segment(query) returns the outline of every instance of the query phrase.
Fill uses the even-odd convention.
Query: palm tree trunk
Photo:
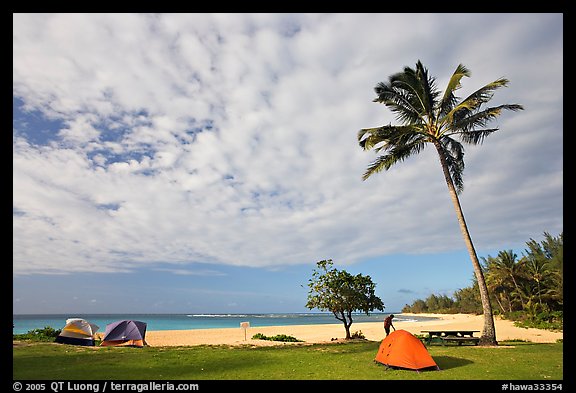
[[[508,312],[512,312],[513,310],[513,302],[512,302],[510,294],[507,292],[506,291],[506,295],[508,306]],[[506,311],[504,310],[503,314],[505,314]]]
[[[505,309],[500,299],[500,296],[496,296],[496,300],[503,314],[505,311]]]
[[[456,213],[457,217],[464,240],[472,262],[480,293],[484,318],[484,325],[480,340],[479,345],[497,345],[496,334],[492,308],[486,283],[475,249],[470,236],[459,200],[456,190],[449,171],[443,149],[439,142],[435,141],[434,144],[438,152],[443,172]]]

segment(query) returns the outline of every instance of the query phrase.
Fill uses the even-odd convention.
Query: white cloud
[[[205,262],[253,266],[308,263],[327,257],[350,262],[387,253],[422,253],[459,249],[463,246],[438,161],[432,149],[362,183],[360,177],[375,154],[362,151],[355,140],[358,129],[395,121],[387,108],[373,102],[373,85],[421,58],[438,80],[440,89],[460,61],[471,68],[473,76],[462,82],[468,92],[507,73],[512,87],[496,92],[494,101],[522,103],[528,110],[504,115],[497,121],[502,130],[487,139],[484,146],[468,149],[463,205],[479,247],[520,244],[546,230],[555,233],[562,230],[562,62],[560,17],[549,14],[537,29],[557,31],[550,42],[532,42],[538,31],[527,37],[523,35],[541,16],[526,14],[502,15],[492,24],[494,38],[482,38],[489,15],[285,14],[14,14],[14,95],[24,101],[26,110],[41,110],[45,116],[64,121],[58,140],[38,147],[26,140],[23,130],[14,130],[14,272],[18,274],[81,271],[125,271],[143,264]],[[442,35],[459,33],[452,53]],[[409,22],[416,29],[413,35],[394,35]],[[529,62],[545,54],[548,70]],[[509,49],[521,46],[527,49],[507,55]],[[174,268],[183,275],[189,270]],[[544,203],[549,208],[534,210]]]

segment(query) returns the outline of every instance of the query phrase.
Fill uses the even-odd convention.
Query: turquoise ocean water
[[[37,314],[13,315],[13,334],[22,334],[35,329],[41,329],[48,326],[57,329],[63,329],[67,318],[82,318],[99,326],[98,332],[104,332],[107,324],[122,320],[135,320],[147,323],[147,330],[175,330],[225,328],[239,328],[241,322],[249,322],[251,327],[302,325],[319,324],[343,324],[330,313],[263,313],[261,314],[51,314],[47,315]],[[391,313],[373,313],[368,316],[364,314],[353,314],[353,321],[357,323],[364,322],[383,322],[384,317]],[[396,321],[414,322],[419,321],[434,320],[436,317],[404,316],[400,313],[393,313]]]

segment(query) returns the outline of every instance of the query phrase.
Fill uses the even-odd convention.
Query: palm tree
[[[487,258],[481,257],[483,262],[482,266],[486,283],[488,290],[492,295],[494,299],[498,304],[503,314],[513,311],[513,303],[511,295],[515,289],[510,284],[506,273],[496,268],[496,258],[490,256]]]
[[[513,286],[517,293],[521,293],[518,285],[517,278],[520,278],[525,264],[525,259],[517,260],[517,255],[511,250],[500,251],[496,258],[489,257],[490,264],[489,266],[489,270],[495,277],[499,277],[502,282],[506,283],[508,287]],[[520,295],[518,298],[521,304],[521,309],[524,309],[524,298]]]
[[[442,169],[457,216],[461,231],[473,265],[480,292],[484,318],[484,326],[480,340],[481,345],[497,345],[492,309],[486,284],[480,264],[466,224],[458,196],[463,190],[464,150],[462,145],[456,138],[464,143],[474,145],[481,144],[485,138],[499,128],[486,128],[487,124],[501,114],[503,110],[519,111],[524,108],[519,104],[509,104],[481,109],[482,105],[491,99],[495,90],[506,86],[509,81],[503,77],[482,87],[460,102],[454,93],[461,87],[460,82],[462,78],[471,76],[469,71],[463,64],[459,64],[449,81],[446,89],[442,97],[435,85],[435,78],[429,76],[428,71],[418,59],[415,70],[406,66],[403,71],[390,76],[388,83],[379,82],[374,89],[377,95],[373,102],[383,103],[395,113],[400,125],[388,125],[360,130],[358,134],[358,142],[364,150],[374,149],[377,153],[384,153],[369,165],[362,178],[365,180],[374,174],[390,168],[395,164],[421,151],[427,143],[432,143],[437,151]]]

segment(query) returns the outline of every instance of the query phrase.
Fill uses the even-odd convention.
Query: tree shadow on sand
[[[455,368],[460,367],[473,363],[472,361],[467,359],[459,358],[448,356],[434,356],[434,360],[440,369],[441,370],[447,370]]]

